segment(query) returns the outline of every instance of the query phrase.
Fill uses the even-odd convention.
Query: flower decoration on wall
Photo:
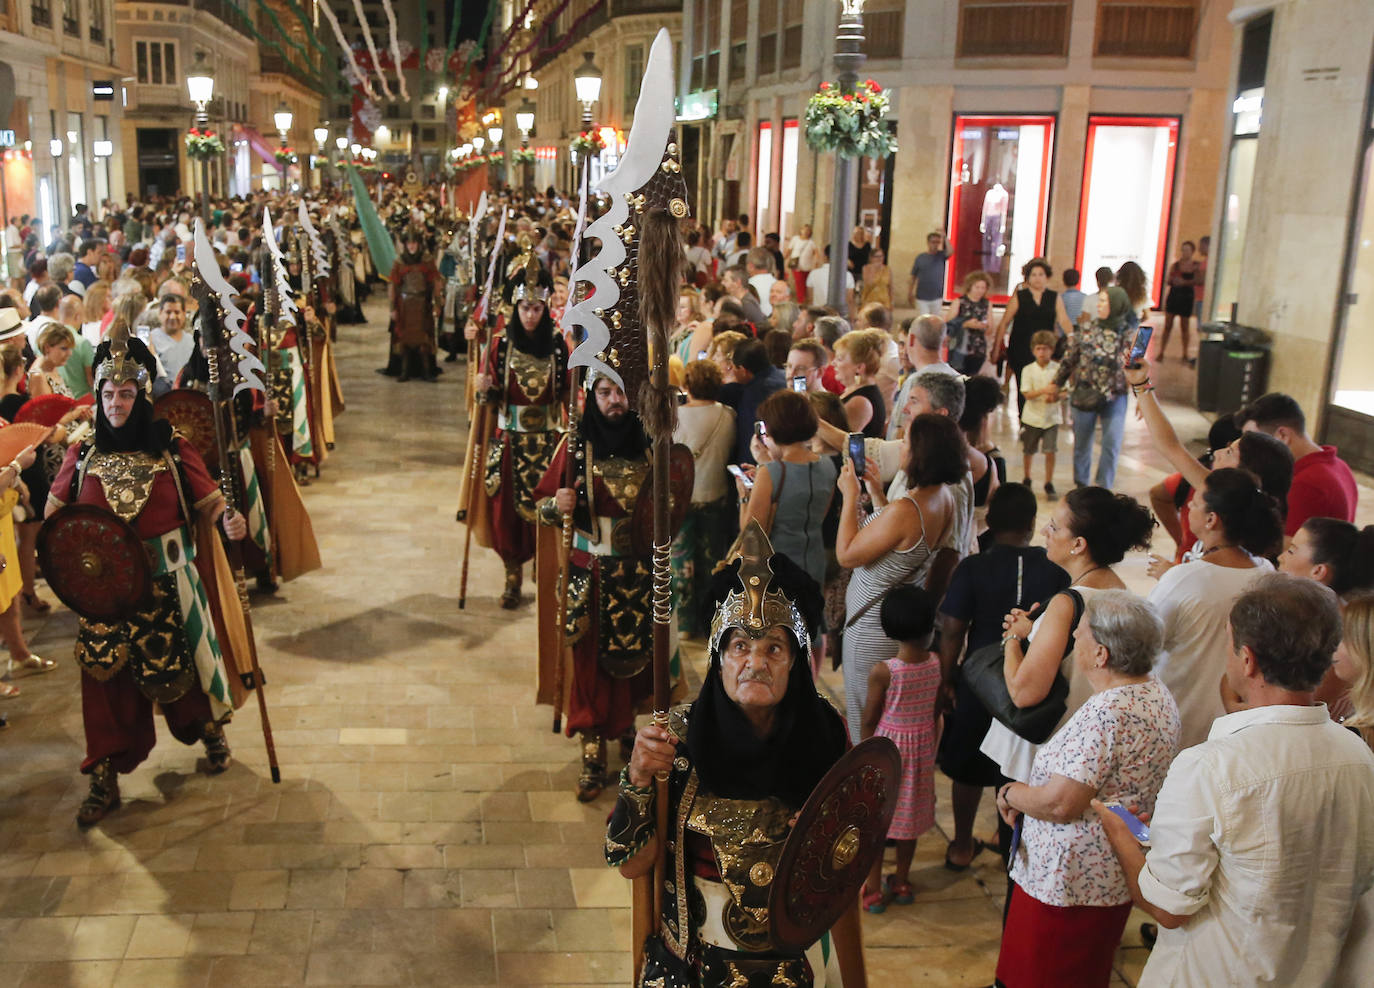
[[[210,159],[225,153],[226,148],[221,138],[212,130],[191,128],[185,136],[185,150],[188,157],[194,160]]]
[[[850,90],[843,90],[835,84],[822,82],[817,92],[810,97],[805,111],[805,130],[808,147],[817,152],[833,152],[846,157],[886,158],[897,150],[897,143],[885,119],[890,103],[888,95],[876,81],[869,79]]]

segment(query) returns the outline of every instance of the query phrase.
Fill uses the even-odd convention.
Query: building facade
[[[1228,316],[1233,302],[1238,323],[1259,327],[1274,337],[1268,387],[1293,395],[1305,410],[1311,435],[1338,446],[1341,455],[1359,470],[1374,471],[1374,302],[1374,63],[1370,40],[1374,35],[1374,6],[1360,0],[1289,0],[1237,9],[1231,38],[1229,144],[1219,176],[1214,229],[1217,315]]]
[[[123,197],[124,176],[121,160],[113,154],[121,128],[120,75],[114,44],[112,10],[109,0],[0,0],[0,191],[0,210],[6,215],[37,215],[47,230],[69,217],[77,205],[87,205],[94,216],[102,215],[104,200]]]
[[[991,274],[994,298],[1004,298],[1020,279],[1020,266],[1037,255],[1087,272],[1133,259],[1145,267],[1158,303],[1163,272],[1183,240],[1197,240],[1210,229],[1226,116],[1232,33],[1224,8],[1194,0],[917,0],[873,0],[863,7],[867,61],[862,73],[888,90],[899,152],[884,161],[860,161],[855,216],[885,246],[903,296],[907,271],[931,230],[947,230],[952,255],[945,295],[953,298],[966,274],[979,269]],[[746,213],[758,232],[780,232],[785,240],[803,223],[812,223],[818,239],[828,240],[834,156],[810,152],[803,133],[806,101],[824,80],[835,81],[831,58],[840,9],[836,0],[685,0],[680,102],[684,149],[700,216],[713,221]]]

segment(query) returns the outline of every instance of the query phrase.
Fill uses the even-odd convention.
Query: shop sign
[[[16,146],[16,132],[12,129],[0,129],[0,148],[9,148]]]
[[[695,91],[675,100],[677,112],[676,118],[678,122],[688,122],[704,120],[714,118],[718,111],[718,90],[711,89],[703,91]]]
[[[92,85],[92,93],[94,101],[113,101],[115,89],[113,80],[95,80]]]

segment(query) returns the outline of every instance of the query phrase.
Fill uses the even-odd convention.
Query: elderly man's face
[[[727,696],[746,712],[751,708],[760,710],[775,707],[786,693],[793,656],[792,640],[781,627],[773,627],[762,638],[754,639],[737,629],[728,633],[721,655],[723,684]]]

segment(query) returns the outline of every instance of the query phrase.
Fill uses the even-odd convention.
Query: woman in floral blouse
[[[1097,299],[1097,319],[1091,324],[1075,331],[1056,378],[1056,385],[1062,389],[1067,383],[1073,415],[1074,446],[1073,470],[1075,484],[1082,487],[1092,483],[1112,489],[1123,436],[1127,402],[1127,384],[1123,371],[1124,357],[1136,334],[1128,321],[1132,305],[1126,290],[1113,286],[1099,293]],[[1101,422],[1101,445],[1095,481],[1090,481],[1093,433]]]
[[[966,376],[977,375],[985,362],[988,348],[987,333],[989,326],[989,300],[987,296],[991,278],[985,271],[972,271],[965,279],[962,294],[956,303],[950,303],[956,308],[946,321],[949,328],[949,363]]]
[[[1132,907],[1131,893],[1096,814],[1090,808],[1091,800],[1115,801],[1150,813],[1179,745],[1179,714],[1172,695],[1150,671],[1162,642],[1162,626],[1148,604],[1126,590],[1105,590],[1091,597],[1075,632],[1074,672],[1088,680],[1094,694],[1038,752],[1029,783],[1009,782],[997,793],[998,811],[1009,825],[1021,824],[1021,841],[1011,865],[1012,895],[997,966],[997,982],[1009,988],[1072,985],[1088,988],[1109,984],[1114,955]]]

